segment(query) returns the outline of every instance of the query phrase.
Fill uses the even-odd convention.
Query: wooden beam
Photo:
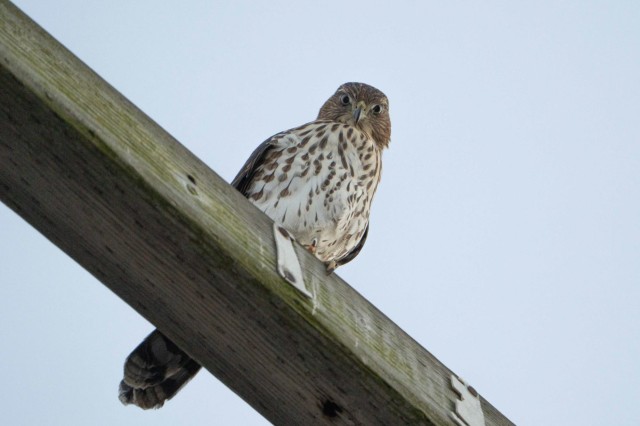
[[[297,245],[296,249],[311,298],[305,297],[277,274],[271,222],[210,169],[9,2],[0,0],[0,199],[194,357],[269,420],[277,424],[339,424],[394,425],[417,424],[456,425],[451,413],[458,397],[451,385],[450,371],[336,275],[326,276],[323,265]],[[482,398],[483,415],[487,425],[512,424]]]

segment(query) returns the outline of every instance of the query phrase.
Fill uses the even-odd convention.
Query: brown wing
[[[245,197],[248,196],[247,192],[257,168],[261,165],[266,155],[273,146],[272,142],[275,137],[271,137],[258,146],[254,151],[231,183],[236,189],[242,193]]]
[[[352,249],[347,255],[337,261],[337,266],[343,265],[349,262],[355,258],[359,253],[362,249],[364,245],[367,238],[368,234],[369,225],[368,224],[357,246]]]

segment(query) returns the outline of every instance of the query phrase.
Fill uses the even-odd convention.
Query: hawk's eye
[[[342,105],[348,105],[350,102],[350,97],[347,95],[345,94],[340,97],[340,102],[341,100]]]
[[[372,108],[372,112],[376,115],[380,114],[382,111],[382,106],[380,105],[374,105]]]

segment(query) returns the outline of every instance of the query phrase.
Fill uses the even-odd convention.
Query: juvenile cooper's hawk
[[[376,88],[362,83],[345,83],[323,105],[315,121],[277,134],[263,142],[253,153],[231,184],[267,215],[290,231],[300,243],[326,264],[328,273],[353,259],[361,250],[367,237],[370,205],[381,176],[381,153],[389,145],[391,128],[387,97]],[[120,384],[119,397],[123,404],[134,404],[144,409],[160,407],[196,374],[201,366],[156,329],[128,356],[124,368],[124,378]]]

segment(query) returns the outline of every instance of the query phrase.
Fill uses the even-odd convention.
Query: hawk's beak
[[[359,102],[353,112],[353,116],[355,124],[359,124],[358,123],[362,116],[363,118],[362,112],[365,110],[366,106],[363,102]]]
[[[358,107],[353,112],[353,117],[356,124],[357,124],[360,118],[362,112],[362,108]]]

